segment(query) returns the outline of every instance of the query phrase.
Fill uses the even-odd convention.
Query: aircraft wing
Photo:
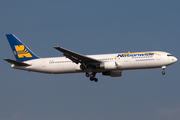
[[[62,52],[64,56],[65,56],[77,64],[80,63],[84,63],[88,65],[97,65],[101,63],[101,61],[96,59],[91,58],[84,55],[82,55],[78,53],[73,52],[69,50],[65,49],[61,47],[55,46],[54,48]]]
[[[12,64],[19,66],[32,66],[26,63],[21,62],[9,59],[3,59],[6,61]]]

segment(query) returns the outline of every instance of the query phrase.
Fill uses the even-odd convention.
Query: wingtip
[[[2,60],[6,60],[5,61],[9,58],[5,58]]]
[[[62,47],[56,46],[53,47],[56,49],[60,48]]]

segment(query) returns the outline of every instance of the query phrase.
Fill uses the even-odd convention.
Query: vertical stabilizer
[[[6,36],[12,49],[13,53],[14,54],[17,61],[21,62],[34,59],[38,59],[39,57],[36,55],[24,44],[13,34],[6,34]]]

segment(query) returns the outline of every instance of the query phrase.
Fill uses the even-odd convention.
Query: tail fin
[[[34,59],[36,59],[40,58],[36,55],[24,44],[13,34],[6,34],[6,36],[8,40],[14,54],[17,61],[21,62]]]

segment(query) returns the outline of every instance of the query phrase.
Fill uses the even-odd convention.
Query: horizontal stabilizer
[[[9,59],[3,59],[6,61],[12,64],[19,66],[32,66],[26,63],[24,63],[17,61]]]

